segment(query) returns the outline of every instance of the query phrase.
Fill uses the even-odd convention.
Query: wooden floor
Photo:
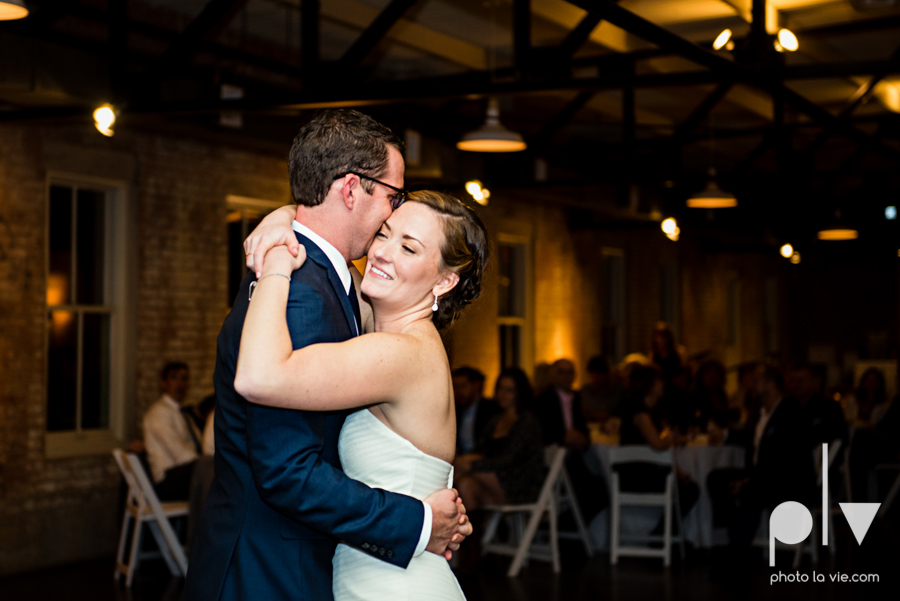
[[[689,552],[687,560],[676,559],[669,569],[662,568],[661,560],[622,558],[618,566],[610,567],[608,555],[600,554],[588,559],[580,547],[567,542],[563,547],[563,572],[555,575],[547,564],[533,562],[515,579],[507,579],[504,573],[509,559],[490,557],[484,560],[472,571],[458,578],[469,601],[614,601],[651,600],[655,601],[788,600],[812,601],[888,599],[900,600],[900,520],[875,522],[861,545],[857,543],[846,526],[837,525],[837,542],[834,554],[824,553],[815,567],[807,557],[798,572],[791,570],[792,553],[779,552],[775,568],[770,568],[760,553],[735,566],[724,548],[708,552]],[[175,601],[181,598],[182,580],[171,578],[161,560],[146,561],[139,568],[131,591],[112,581],[113,561],[111,557],[78,564],[0,578],[0,601],[81,600]],[[825,582],[787,583],[769,583],[773,576],[793,574],[811,578],[814,572],[825,577]],[[880,580],[876,583],[833,583],[830,578],[842,574],[849,576],[875,574]]]

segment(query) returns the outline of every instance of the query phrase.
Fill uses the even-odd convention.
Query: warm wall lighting
[[[23,0],[0,0],[0,20],[13,20],[25,18],[29,13],[29,12],[25,5]]]
[[[858,231],[852,228],[840,227],[835,227],[820,230],[817,236],[819,240],[830,241],[836,241],[853,240],[858,238]]]
[[[116,113],[112,106],[108,104],[104,104],[96,109],[93,113],[94,120],[96,129],[102,134],[108,137],[114,136],[114,132],[112,128],[116,121]]]
[[[485,124],[477,130],[465,134],[457,144],[459,150],[475,152],[516,152],[525,150],[527,146],[520,134],[510,131],[499,123],[499,108],[496,98],[490,98],[488,104]]]
[[[472,196],[475,201],[483,206],[487,206],[490,195],[490,191],[482,186],[481,182],[478,180],[471,180],[466,183],[465,188],[468,193]]]
[[[887,206],[885,209],[885,218],[889,220],[895,220],[897,215],[897,211],[896,206]]]
[[[788,243],[783,245],[780,249],[780,253],[782,257],[786,258],[790,258],[794,254],[794,250],[791,244]]]
[[[669,239],[673,241],[677,241],[679,237],[680,233],[680,229],[677,224],[677,221],[673,218],[667,218],[661,222],[661,228],[664,233]]]
[[[725,29],[719,34],[713,43],[713,49],[718,51],[719,50],[726,46],[726,45],[731,39],[732,35],[732,31],[729,29]]]
[[[774,44],[777,51],[782,52],[786,51],[791,52],[798,50],[799,46],[798,40],[794,33],[788,29],[783,28],[778,31],[776,40]]]

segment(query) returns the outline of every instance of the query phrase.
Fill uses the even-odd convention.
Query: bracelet
[[[255,281],[250,283],[248,297],[248,302],[252,300],[252,296],[254,288],[262,279],[273,276],[280,276],[285,277],[290,284],[291,279],[290,275],[280,272],[275,272],[270,274],[265,275],[259,278]]]

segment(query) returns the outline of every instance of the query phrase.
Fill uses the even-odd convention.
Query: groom
[[[454,489],[439,491],[422,502],[410,497],[368,487],[342,474],[336,443],[347,412],[306,412],[264,407],[249,403],[235,392],[233,383],[242,329],[253,275],[246,276],[218,338],[215,384],[217,400],[215,420],[215,476],[193,545],[184,592],[184,600],[328,600],[332,598],[332,557],[339,539],[404,569],[412,558],[426,550],[441,554],[472,532]],[[402,189],[404,170],[400,141],[385,127],[357,111],[325,111],[301,129],[290,152],[289,163],[292,197],[298,204],[293,228],[308,257],[303,269],[292,273],[287,318],[294,349],[321,342],[341,342],[361,332],[359,305],[346,262],[363,256],[378,229],[392,212],[398,190]]]

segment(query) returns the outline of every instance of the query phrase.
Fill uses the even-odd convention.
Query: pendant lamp
[[[715,181],[716,173],[715,169],[709,169],[709,182],[704,190],[688,198],[687,205],[690,208],[716,209],[723,208],[732,208],[738,206],[738,201],[734,195],[722,190]]]
[[[486,120],[482,127],[466,134],[462,138],[456,145],[459,150],[474,152],[516,152],[525,150],[527,146],[521,135],[506,128],[499,123],[499,110],[496,98],[489,98]]]
[[[842,220],[840,210],[835,210],[835,223],[829,227],[824,228],[817,233],[817,239],[825,241],[839,241],[854,240],[858,238],[859,234],[857,230],[846,225]]]
[[[23,0],[0,0],[0,20],[13,20],[25,18],[29,13],[29,12],[25,5]]]

